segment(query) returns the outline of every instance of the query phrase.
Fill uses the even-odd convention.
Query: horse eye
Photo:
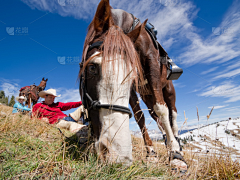
[[[97,70],[97,69],[96,65],[92,64],[90,65],[89,65],[88,69],[90,73],[98,73],[96,72]]]

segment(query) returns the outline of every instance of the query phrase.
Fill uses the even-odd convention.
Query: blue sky
[[[158,39],[170,56],[184,71],[183,75],[174,83],[177,95],[178,123],[180,128],[184,121],[184,110],[188,119],[187,124],[192,125],[198,124],[196,106],[199,108],[200,124],[206,124],[206,116],[210,111],[212,106],[216,106],[210,118],[209,123],[225,119],[229,117],[240,117],[240,63],[239,59],[240,55],[240,0],[214,0],[202,1],[198,0],[191,1],[179,0],[124,0],[120,1],[110,0],[110,4],[115,8],[123,9],[133,14],[143,22],[147,18],[158,29]],[[65,102],[80,101],[77,78],[79,67],[78,63],[81,59],[83,45],[87,28],[93,17],[99,0],[20,0],[1,0],[0,13],[0,57],[1,61],[0,82],[0,89],[5,91],[8,96],[17,95],[20,88],[34,83],[38,85],[43,77],[48,78],[47,89],[54,88],[63,96],[55,100]],[[146,105],[140,103],[146,117],[146,124],[149,129],[157,129],[156,125],[149,116]],[[134,119],[130,119],[130,130],[139,130]]]

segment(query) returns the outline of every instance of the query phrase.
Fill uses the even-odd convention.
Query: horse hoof
[[[169,156],[170,165],[171,167],[176,168],[183,172],[187,171],[188,167],[182,155],[180,154],[182,153],[176,152],[170,152],[170,158]]]
[[[147,157],[146,155],[147,161],[152,162],[158,162],[158,159],[155,152],[153,151],[149,152],[151,153],[147,153]]]
[[[170,161],[170,166],[173,167],[175,167],[173,168],[178,170],[179,168],[180,172],[182,172],[180,171],[186,172],[188,168],[187,164],[184,162],[178,159],[173,159],[175,160]]]
[[[148,156],[147,159],[148,162],[153,162],[154,163],[158,162],[158,158],[155,156]]]
[[[171,173],[176,177],[180,178],[185,175],[186,175],[187,171],[188,170],[179,170],[176,168],[172,168],[171,171],[172,169]]]

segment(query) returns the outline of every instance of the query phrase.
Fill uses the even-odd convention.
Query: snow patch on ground
[[[240,118],[236,118],[234,119],[228,120],[215,123],[201,128],[197,129],[191,131],[180,135],[179,137],[183,140],[182,142],[184,143],[184,139],[188,139],[184,146],[186,146],[190,147],[190,145],[193,147],[191,151],[201,153],[213,153],[217,154],[230,153],[230,154],[233,159],[240,160]]]

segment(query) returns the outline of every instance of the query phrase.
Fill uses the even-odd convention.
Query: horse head
[[[44,90],[46,86],[46,84],[48,80],[48,78],[46,79],[45,80],[43,76],[41,83],[40,81],[40,83],[38,87],[39,88],[39,92]]]
[[[127,164],[131,164],[132,158],[132,154],[131,137],[129,127],[129,114],[132,114],[128,108],[131,87],[134,81],[137,85],[140,78],[143,82],[143,76],[140,62],[138,55],[130,38],[125,33],[131,29],[132,17],[131,15],[124,16],[125,12],[121,10],[114,10],[110,5],[108,0],[101,0],[97,8],[97,10],[92,22],[90,23],[84,45],[80,74],[81,79],[80,88],[81,99],[82,98],[85,109],[88,109],[88,116],[92,124],[95,140],[95,147],[98,153],[101,158],[110,162],[123,162]]]

